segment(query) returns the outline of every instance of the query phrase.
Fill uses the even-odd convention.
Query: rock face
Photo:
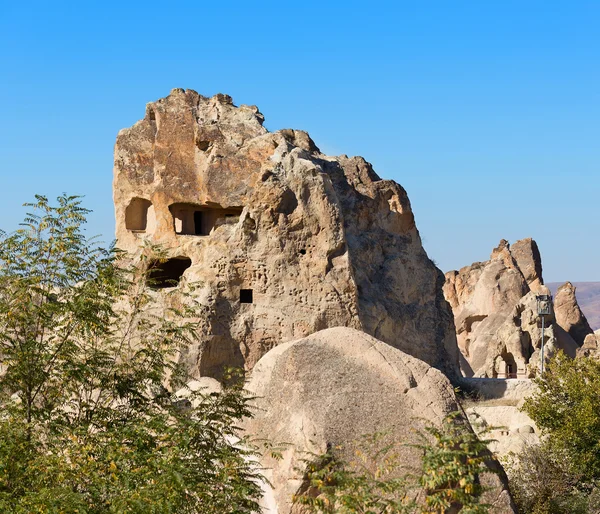
[[[554,298],[554,310],[557,323],[581,346],[589,334],[594,334],[585,316],[579,307],[576,296],[576,289],[571,282],[567,282],[559,287]]]
[[[539,431],[534,422],[521,408],[526,398],[537,392],[537,386],[533,381],[526,379],[518,379],[512,380],[481,378],[462,378],[461,387],[465,390],[470,391],[476,400],[465,400],[462,404],[473,426],[476,431],[484,431],[483,437],[487,439],[493,439],[488,448],[501,458],[506,457],[511,453],[520,454],[524,446],[539,443]]]
[[[596,331],[598,332],[592,334],[588,334],[585,339],[584,344],[577,351],[577,357],[590,357],[600,359],[600,331]]]
[[[306,452],[323,454],[329,445],[335,448],[341,446],[342,457],[351,458],[352,444],[363,435],[389,431],[390,440],[397,442],[410,442],[417,430],[422,430],[424,419],[437,425],[446,414],[458,408],[452,385],[442,373],[427,364],[365,334],[348,328],[334,328],[319,332],[298,341],[285,343],[267,353],[254,368],[247,387],[257,398],[256,418],[246,421],[247,432],[260,439],[287,443],[281,460],[275,460],[266,455],[261,462],[273,487],[270,498],[275,500],[276,508],[265,512],[283,514],[291,513],[291,498],[302,486],[303,460],[307,458]],[[491,487],[487,501],[494,504],[493,513],[514,512],[509,494],[500,478],[494,475],[483,475]],[[400,447],[402,465],[408,468],[419,466],[420,452],[413,447]]]
[[[193,91],[176,89],[167,97],[147,105],[145,118],[119,133],[115,147],[114,190],[117,245],[139,256],[146,241],[163,246],[169,258],[155,274],[158,300],[175,285],[195,284],[195,298],[204,306],[196,344],[183,359],[198,376],[219,377],[223,366],[244,366],[249,370],[273,346],[334,326],[349,326],[366,332],[454,376],[458,373],[458,353],[451,311],[441,292],[444,278],[423,250],[406,191],[393,181],[381,180],[362,157],[324,156],[305,132],[284,129],[270,134],[263,126],[263,117],[255,106],[234,106],[230,97],[221,94],[208,99]]]
[[[533,376],[539,367],[541,340],[541,322],[537,312],[536,294],[549,294],[549,290],[543,285],[541,258],[537,245],[532,239],[524,239],[511,245],[503,239],[493,252],[489,261],[475,263],[460,270],[447,272],[444,293],[454,312],[458,344],[462,354],[461,366],[464,376],[512,378]],[[554,314],[546,316],[545,343],[545,360],[560,348],[573,358],[580,343],[572,337],[568,331],[579,334],[582,329],[582,321],[574,313],[579,312],[574,295],[570,296],[564,294],[559,308],[561,313],[569,313],[561,317],[573,324],[565,324],[565,330],[555,321]]]

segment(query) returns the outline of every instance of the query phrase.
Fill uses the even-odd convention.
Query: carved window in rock
[[[154,230],[155,222],[154,209],[152,204],[149,200],[141,198],[133,198],[127,207],[125,213],[125,223],[126,229],[135,232],[150,232]]]
[[[179,203],[170,205],[169,209],[173,217],[174,230],[177,235],[182,235],[205,236],[209,235],[214,228],[226,224],[234,224],[239,221],[239,217],[242,211],[242,207],[235,207],[223,208],[219,206],[212,206],[182,203]]]
[[[162,289],[176,287],[179,283],[185,271],[190,267],[192,263],[191,259],[184,257],[177,257],[162,261],[157,260],[150,262],[149,273],[147,277],[147,285],[153,289]]]
[[[252,304],[253,302],[253,290],[251,289],[240,289],[240,303]]]

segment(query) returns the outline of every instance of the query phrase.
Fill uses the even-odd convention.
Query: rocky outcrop
[[[576,289],[577,302],[585,316],[592,330],[597,331],[600,329],[600,282],[571,282]],[[555,296],[559,287],[564,284],[560,282],[555,282],[546,284]]]
[[[600,359],[600,330],[595,333],[587,335],[582,346],[577,350],[577,358],[585,357],[589,357],[597,359]]]
[[[462,378],[460,387],[468,396],[462,404],[475,430],[482,433],[482,438],[491,440],[488,448],[502,459],[512,454],[519,455],[525,446],[539,443],[540,433],[535,423],[522,409],[525,400],[537,391],[538,387],[535,382],[527,379],[510,380],[483,378]]]
[[[589,334],[594,334],[585,316],[579,307],[576,295],[576,289],[571,282],[567,282],[559,287],[554,298],[554,310],[557,323],[576,341],[579,346],[583,345],[586,338]]]
[[[338,449],[341,457],[351,461],[355,443],[365,434],[385,433],[396,444],[403,470],[419,470],[421,455],[419,450],[398,443],[415,441],[415,432],[423,430],[424,422],[439,424],[446,414],[458,408],[453,388],[447,377],[427,364],[365,334],[348,328],[334,328],[319,332],[298,341],[285,343],[267,353],[254,368],[247,387],[256,398],[256,416],[246,422],[245,428],[255,438],[287,444],[280,460],[265,454],[261,463],[273,488],[267,495],[276,505],[276,509],[268,512],[290,513],[292,496],[303,486],[303,470],[308,453],[321,454],[329,447]],[[505,484],[498,476],[486,474],[482,477],[490,488],[486,501],[495,505],[492,511],[497,514],[514,512]]]
[[[176,285],[183,289],[194,283],[194,299],[203,306],[195,344],[182,359],[197,376],[219,377],[223,366],[244,366],[249,370],[273,346],[334,326],[349,326],[366,332],[454,376],[458,371],[458,356],[452,314],[441,292],[444,278],[423,249],[406,191],[393,181],[379,179],[369,163],[359,157],[332,157],[322,154],[307,133],[291,129],[270,133],[263,126],[263,116],[255,106],[236,106],[226,94],[205,98],[192,90],[176,89],[167,97],[147,105],[145,118],[119,133],[115,149],[114,188],[117,246],[138,256],[143,253],[146,242],[162,245],[167,259],[154,264],[159,268],[153,275],[157,303]]]
[[[550,293],[543,283],[541,257],[536,243],[531,239],[524,239],[511,245],[503,239],[493,251],[489,261],[475,263],[460,270],[447,272],[444,293],[453,310],[458,343],[462,355],[461,366],[464,375],[471,376],[511,378],[534,376],[540,364],[541,336],[541,320],[537,313],[536,295]],[[560,348],[573,358],[579,345],[569,332],[569,328],[563,329],[552,314],[545,318],[545,361]],[[565,295],[561,311],[571,313],[568,318],[573,322],[573,333],[581,328],[572,313],[579,311],[574,295],[568,299]]]

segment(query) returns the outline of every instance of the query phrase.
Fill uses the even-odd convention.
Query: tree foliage
[[[441,426],[426,424],[425,431],[419,434],[422,442],[416,445],[409,445],[422,452],[421,470],[403,470],[396,445],[381,445],[378,436],[367,437],[359,444],[355,461],[347,463],[337,457],[334,449],[329,449],[327,453],[308,461],[305,473],[305,485],[294,501],[298,504],[304,505],[308,512],[323,514],[335,513],[348,514],[403,514],[407,513],[442,514],[450,511],[465,514],[487,514],[491,506],[479,502],[485,489],[480,482],[480,475],[493,472],[488,464],[492,457],[487,449],[487,441],[480,440],[475,433],[462,423],[457,412],[445,417]]]
[[[539,390],[525,401],[523,408],[542,431],[542,443],[538,446],[526,448],[521,455],[510,459],[507,466],[513,494],[522,512],[534,514],[568,514],[600,512],[600,405],[600,362],[587,357],[572,359],[560,352],[549,362],[543,377],[535,379]]]
[[[85,237],[83,229],[87,212],[76,197],[60,196],[56,207],[40,195],[21,228],[14,233],[0,235],[0,512],[125,513],[248,513],[256,511],[261,488],[252,445],[241,437],[235,423],[251,412],[239,381],[234,381],[220,394],[189,393],[189,402],[184,405],[172,390],[187,379],[176,366],[177,353],[189,342],[196,327],[192,321],[198,312],[194,302],[178,289],[159,293],[166,308],[157,308],[156,293],[150,287],[150,256],[134,268],[126,267],[124,255],[113,249],[104,249]]]
[[[584,514],[600,512],[600,491],[593,483],[583,484],[580,476],[571,472],[563,454],[557,452],[545,441],[540,444],[526,446],[518,455],[511,455],[506,459],[505,466],[509,475],[511,492],[520,512],[524,514]]]
[[[480,503],[481,497],[485,490],[480,481],[481,474],[493,472],[486,464],[493,459],[486,446],[490,441],[482,440],[461,422],[457,411],[444,418],[442,428],[429,424],[425,429],[434,442],[426,441],[417,447],[423,450],[422,473],[418,481],[427,493],[423,512],[429,514],[446,513],[450,508],[465,514],[485,514],[489,511],[490,505]]]
[[[535,379],[539,390],[526,401],[523,408],[534,421],[547,439],[547,443],[554,452],[562,456],[571,473],[578,475],[587,481],[600,479],[600,361],[589,358],[570,359],[560,351],[549,364],[542,378]]]

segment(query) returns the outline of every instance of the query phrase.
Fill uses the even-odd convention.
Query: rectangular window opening
[[[240,292],[240,303],[244,303],[251,304],[253,303],[253,290],[251,289],[241,289]]]
[[[203,215],[202,211],[195,211],[194,214],[194,234],[197,235],[203,235],[202,228]]]

